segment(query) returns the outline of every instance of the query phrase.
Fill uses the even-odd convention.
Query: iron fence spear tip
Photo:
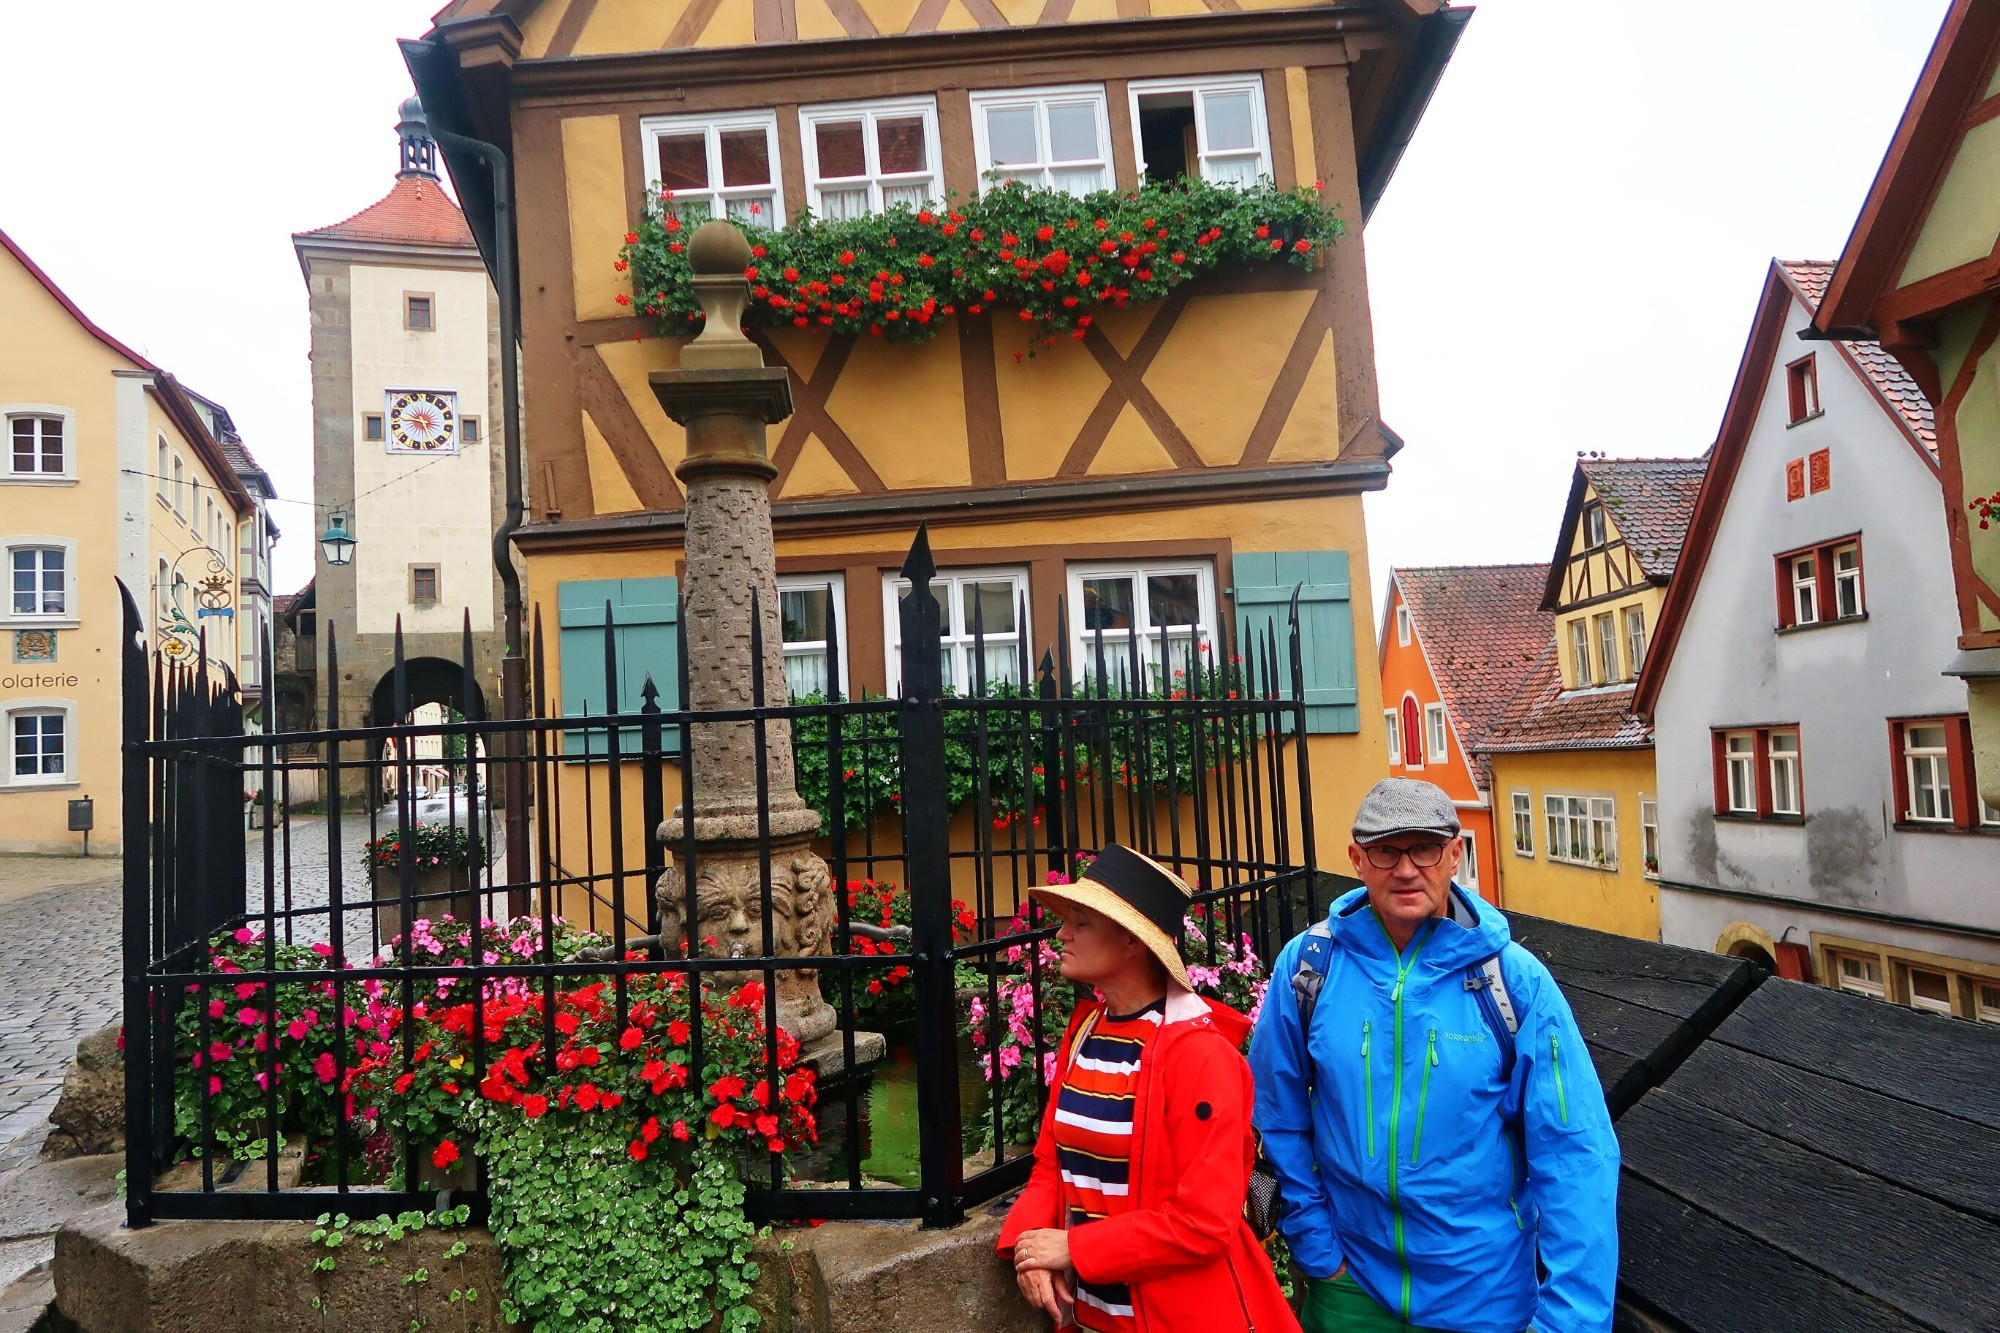
[[[909,580],[913,587],[930,582],[937,572],[937,568],[929,540],[927,522],[921,522],[899,574]]]

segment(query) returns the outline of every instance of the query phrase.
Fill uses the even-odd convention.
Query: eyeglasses
[[[1439,843],[1426,843],[1404,848],[1372,845],[1363,850],[1370,864],[1377,869],[1390,870],[1395,868],[1403,857],[1407,855],[1413,866],[1422,869],[1434,868],[1442,860],[1447,844]]]

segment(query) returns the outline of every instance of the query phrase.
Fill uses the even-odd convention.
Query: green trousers
[[[1437,1333],[1405,1322],[1378,1304],[1349,1275],[1343,1274],[1337,1278],[1328,1280],[1309,1280],[1300,1319],[1305,1333]]]

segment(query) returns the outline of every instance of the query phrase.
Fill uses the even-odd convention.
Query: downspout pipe
[[[504,468],[505,518],[493,537],[493,564],[502,588],[504,653],[501,669],[502,718],[511,721],[526,718],[526,663],[523,638],[524,608],[520,576],[513,560],[511,539],[524,520],[523,470],[520,443],[519,308],[510,163],[501,149],[494,144],[431,126],[428,132],[445,148],[476,156],[492,175],[494,244],[492,272],[499,303],[502,387],[502,447]],[[526,885],[529,879],[527,781],[522,732],[508,731],[503,746],[506,759],[506,875],[510,888],[509,915],[519,915],[531,910]]]

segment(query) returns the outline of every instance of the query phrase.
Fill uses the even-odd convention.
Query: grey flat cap
[[[1458,835],[1461,826],[1452,799],[1439,787],[1427,781],[1403,778],[1388,778],[1377,783],[1366,796],[1358,810],[1352,832],[1356,843],[1366,844],[1399,834],[1421,832],[1449,838]]]

